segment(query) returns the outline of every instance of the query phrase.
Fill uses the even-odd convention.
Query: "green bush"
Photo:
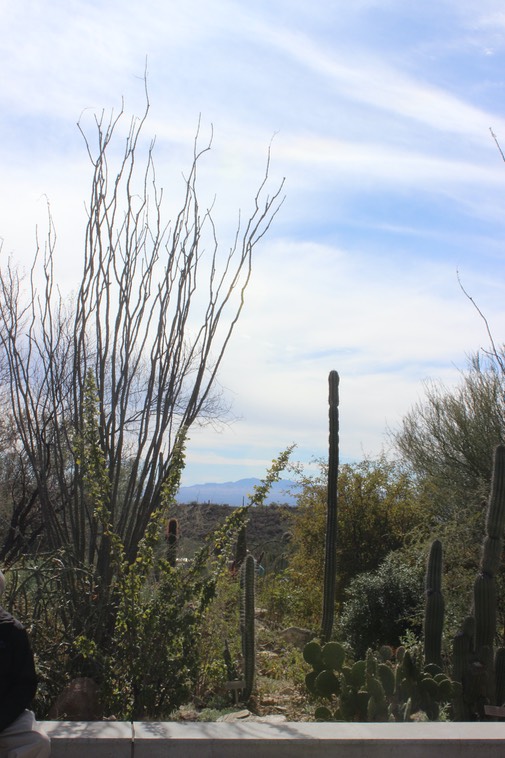
[[[400,639],[408,630],[421,631],[420,612],[423,601],[423,566],[411,566],[405,564],[392,552],[376,571],[360,574],[352,580],[348,588],[339,619],[338,636],[349,644],[358,659],[364,657],[368,648],[377,648],[385,644],[397,647],[400,643]]]

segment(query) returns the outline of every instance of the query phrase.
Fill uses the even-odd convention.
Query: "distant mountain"
[[[202,503],[223,504],[235,506],[240,506],[248,503],[248,495],[253,493],[255,486],[261,484],[261,480],[257,478],[248,478],[232,482],[199,484],[180,487],[176,499],[178,503]],[[265,503],[286,503],[290,505],[295,505],[296,501],[293,493],[300,489],[300,485],[290,480],[281,480],[272,485]]]

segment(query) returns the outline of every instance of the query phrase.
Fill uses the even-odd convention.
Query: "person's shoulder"
[[[24,630],[23,625],[11,614],[2,607],[0,605],[0,630],[4,630],[14,628],[20,630]]]

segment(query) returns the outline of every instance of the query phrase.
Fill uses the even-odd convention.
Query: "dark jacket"
[[[37,684],[33,655],[25,628],[11,615],[0,606],[0,732],[12,723],[23,711],[29,707],[35,695]]]

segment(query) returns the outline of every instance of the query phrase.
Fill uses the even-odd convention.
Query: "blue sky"
[[[412,404],[422,397],[425,378],[455,383],[469,353],[488,343],[484,325],[458,286],[457,272],[488,318],[498,342],[503,341],[505,252],[505,167],[489,132],[491,127],[505,147],[505,10],[499,1],[442,0],[423,4],[406,0],[302,1],[148,0],[0,2],[2,26],[0,96],[0,232],[4,252],[28,264],[33,254],[36,224],[43,230],[48,197],[58,234],[58,278],[64,292],[73,288],[82,250],[82,232],[90,169],[76,122],[119,106],[123,95],[127,113],[140,113],[143,107],[143,75],[146,57],[151,108],[145,134],[156,137],[156,172],[170,202],[177,197],[181,174],[188,166],[200,113],[204,135],[214,128],[214,143],[202,176],[202,193],[216,199],[216,218],[220,239],[230,235],[239,205],[246,214],[259,183],[272,137],[272,182],[286,176],[286,200],[267,237],[257,249],[254,272],[244,312],[219,376],[236,421],[192,430],[184,484],[262,476],[271,459],[292,441],[298,445],[294,458],[305,462],[327,453],[327,372],[336,368],[341,376],[341,456],[347,460],[378,454],[386,444],[385,426],[395,427]]]

